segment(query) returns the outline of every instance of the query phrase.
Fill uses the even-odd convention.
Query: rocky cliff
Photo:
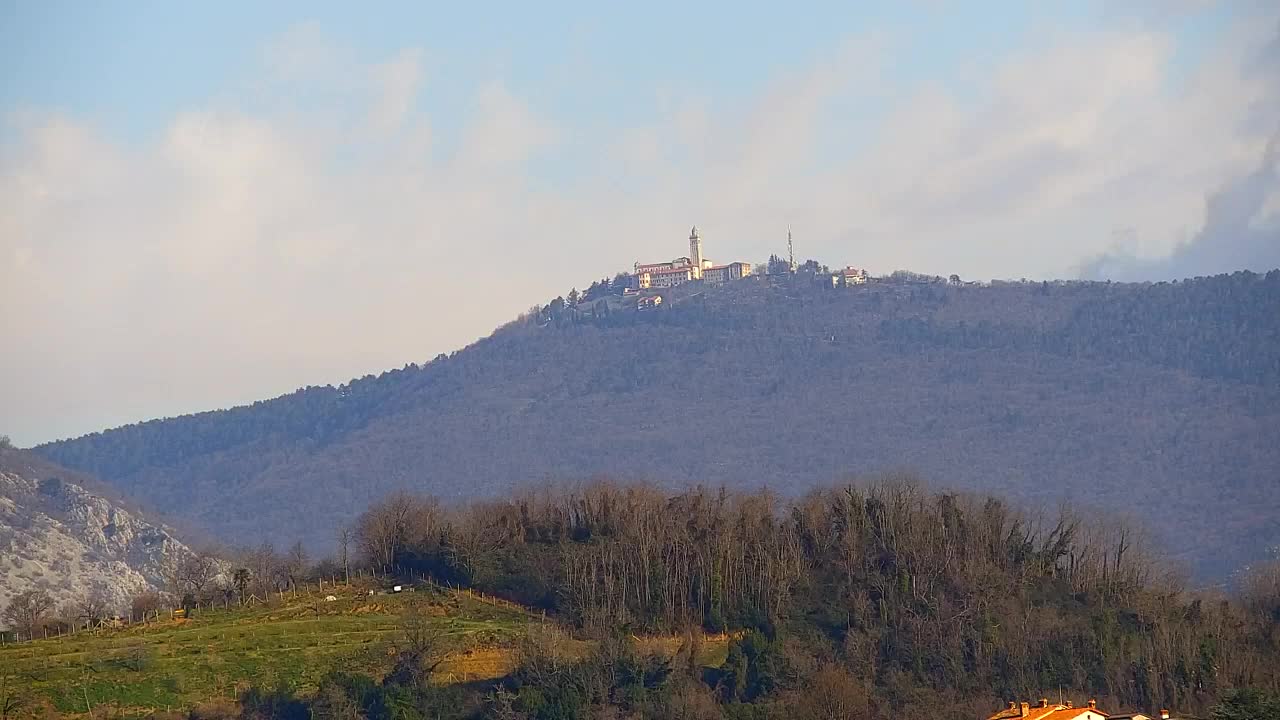
[[[161,586],[166,561],[191,551],[165,527],[114,501],[90,478],[42,460],[24,451],[0,448],[0,614],[15,594],[34,588],[45,589],[61,609],[92,595],[99,596],[108,614],[127,611],[130,599],[138,593]]]

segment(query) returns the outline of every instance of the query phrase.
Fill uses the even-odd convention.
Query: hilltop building
[[[752,267],[750,263],[744,262],[735,262],[724,265],[707,267],[702,272],[702,279],[709,284],[720,284],[734,280],[743,278],[752,274]]]
[[[856,268],[851,266],[848,266],[838,273],[840,284],[846,287],[850,287],[867,283],[868,276],[865,269]]]
[[[644,264],[636,262],[634,269],[635,284],[638,289],[670,288],[694,280],[703,280],[709,284],[719,284],[749,276],[753,268],[748,262],[735,262],[724,265],[715,265],[703,255],[702,238],[698,228],[694,225],[689,238],[689,255],[677,258],[669,262]]]

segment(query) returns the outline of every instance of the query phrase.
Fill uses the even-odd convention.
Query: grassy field
[[[101,630],[28,643],[0,646],[0,674],[13,686],[46,698],[61,712],[85,712],[88,706],[113,705],[122,708],[179,708],[219,697],[232,698],[252,684],[271,688],[282,682],[304,690],[332,669],[378,673],[388,667],[404,614],[414,612],[442,633],[451,653],[436,675],[445,682],[503,676],[514,662],[514,644],[541,620],[516,609],[496,607],[458,592],[421,591],[371,596],[357,589],[338,589],[336,602],[325,602],[321,594],[300,594],[257,608],[204,611],[187,620],[166,620],[114,630]]]
[[[449,655],[433,676],[436,682],[449,683],[498,678],[510,672],[516,663],[518,643],[545,620],[520,609],[493,605],[462,592],[421,589],[398,594],[369,596],[360,588],[339,589],[330,591],[339,599],[327,603],[319,593],[288,595],[266,606],[202,612],[187,620],[165,620],[113,630],[102,630],[27,643],[0,646],[0,675],[10,686],[44,699],[61,713],[85,713],[89,707],[111,706],[125,713],[184,708],[219,698],[232,699],[251,685],[270,688],[283,683],[305,692],[330,670],[363,671],[378,677],[390,667],[404,617],[411,612],[441,634]],[[699,659],[705,665],[720,665],[727,650],[727,638],[712,638],[704,642]],[[682,642],[677,638],[636,638],[640,651],[672,655]],[[568,654],[587,653],[590,643],[566,640]]]

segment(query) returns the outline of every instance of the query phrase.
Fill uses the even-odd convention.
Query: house
[[[864,284],[867,282],[868,276],[865,269],[856,268],[848,266],[838,273],[841,285],[847,287]]]
[[[662,295],[651,295],[653,296],[640,297],[637,303],[637,309],[642,310],[653,309],[659,306],[663,301]]]
[[[987,720],[1107,720],[1110,716],[1096,708],[1096,701],[1090,700],[1084,706],[1076,707],[1070,702],[1051,704],[1045,697],[1035,705],[1025,702],[1009,702],[1006,708],[990,716]]]

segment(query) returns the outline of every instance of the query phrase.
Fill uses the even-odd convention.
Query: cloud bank
[[[1166,256],[1148,259],[1139,258],[1121,249],[1106,253],[1084,264],[1081,275],[1086,278],[1149,281],[1204,276],[1246,269],[1263,271],[1280,268],[1280,132],[1277,132],[1256,170],[1230,181],[1207,199],[1204,226],[1190,241],[1177,246]]]
[[[1240,22],[1188,68],[1159,22],[1123,22],[1087,32],[1043,31],[992,69],[975,69],[961,87],[925,82],[903,87],[884,80],[904,41],[886,34],[853,37],[810,67],[763,79],[756,95],[722,104],[672,88],[648,88],[652,121],[605,126],[562,117],[498,75],[473,89],[469,103],[444,115],[422,108],[433,89],[428,48],[407,48],[379,62],[363,63],[313,26],[299,26],[266,49],[254,81],[174,115],[161,132],[140,141],[111,137],[90,120],[35,108],[9,116],[0,147],[0,333],[0,430],[27,444],[146,418],[225,406],[431,358],[475,339],[530,305],[647,259],[680,253],[689,224],[703,227],[709,257],[759,261],[783,247],[788,223],[804,256],[886,272],[901,268],[969,277],[1170,276],[1275,266],[1280,207],[1274,138],[1280,126],[1276,15]]]

